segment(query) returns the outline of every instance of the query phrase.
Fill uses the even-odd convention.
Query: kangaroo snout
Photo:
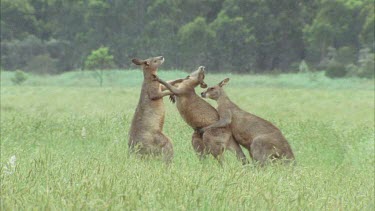
[[[201,97],[205,98],[206,96],[205,92],[202,92],[201,95]]]

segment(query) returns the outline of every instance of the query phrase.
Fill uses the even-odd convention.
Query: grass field
[[[183,122],[174,105],[165,100],[167,109],[164,131],[173,141],[175,155],[173,163],[170,167],[165,166],[162,161],[155,159],[139,160],[127,154],[127,135],[131,119],[137,103],[142,79],[141,71],[112,71],[107,73],[103,88],[98,87],[90,73],[72,72],[57,76],[30,76],[23,86],[13,86],[10,80],[12,72],[1,72],[1,210],[25,210],[35,209],[58,210],[62,209],[121,210],[312,210],[374,210],[375,155],[374,142],[374,80],[348,79],[333,80],[325,78],[323,74],[287,74],[275,76],[251,75],[210,74],[206,76],[209,86],[228,76],[232,79],[226,89],[232,100],[244,109],[271,121],[281,129],[293,148],[298,163],[296,167],[272,166],[261,169],[251,166],[242,166],[230,152],[226,152],[224,166],[220,167],[212,157],[200,163],[191,148],[192,129]],[[185,76],[184,71],[160,72],[159,77],[167,80]],[[9,161],[13,155],[16,159],[14,165]]]

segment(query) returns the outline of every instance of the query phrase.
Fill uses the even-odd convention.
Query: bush
[[[11,82],[12,80],[13,84],[18,85],[22,84],[23,82],[27,80],[27,76],[24,72],[20,70],[16,70],[14,75],[11,79]]]
[[[347,72],[347,76],[367,78],[372,78],[374,77],[375,55],[372,53],[370,53],[370,49],[361,49],[359,53],[358,65],[350,64],[346,66]]]
[[[49,55],[50,54],[42,54],[44,55],[39,55],[34,57],[27,63],[26,70],[37,74],[53,74],[57,73],[57,69],[56,65],[57,61],[56,59],[52,59]]]
[[[335,60],[330,60],[330,61],[327,66],[325,73],[326,76],[330,78],[338,78],[343,77],[347,75],[347,71],[346,66],[340,63]]]
[[[359,65],[358,76],[361,77],[372,78],[374,77],[375,65],[375,57],[374,53],[370,53],[370,49],[366,48],[367,49],[362,49],[360,50],[358,63]]]
[[[23,40],[1,41],[1,63],[5,69],[12,70],[22,68],[26,68],[27,62],[31,60],[34,56],[47,53],[44,45],[40,39],[32,35],[30,35]]]
[[[358,75],[358,71],[359,67],[357,65],[350,63],[352,64],[349,64],[345,66],[347,74],[346,76],[351,77],[357,77]]]
[[[347,65],[351,63],[355,63],[356,61],[357,56],[356,53],[357,53],[355,48],[347,46],[346,46],[339,48],[337,51],[336,59],[339,63]]]
[[[1,63],[3,68],[8,70],[23,69],[28,69],[27,66],[34,57],[41,55],[47,55],[55,60],[55,64],[56,68],[60,71],[66,70],[70,70],[74,68],[74,63],[77,63],[77,60],[82,60],[76,55],[80,55],[80,52],[75,49],[69,41],[58,40],[52,39],[48,41],[43,41],[32,35],[28,35],[25,39],[21,40],[2,40],[0,44],[1,50]]]
[[[56,59],[56,67],[59,71],[60,72],[74,69],[75,65],[74,64],[81,60],[81,57],[76,55],[81,55],[80,50],[75,49],[69,41],[51,39],[47,42],[45,42],[46,48],[51,58]]]
[[[298,67],[299,73],[308,73],[310,72],[310,68],[309,67],[305,61],[306,60],[302,60],[299,65]]]

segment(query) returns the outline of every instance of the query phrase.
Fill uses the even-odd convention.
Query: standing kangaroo
[[[144,79],[139,101],[132,121],[129,136],[129,140],[128,144],[129,148],[129,152],[135,152],[141,155],[162,155],[165,162],[170,163],[173,157],[173,147],[169,138],[162,133],[164,123],[165,111],[162,97],[172,94],[172,93],[168,91],[162,92],[166,88],[161,86],[158,82],[153,79],[157,72],[158,67],[164,62],[164,58],[161,56],[151,58],[145,60],[135,59],[131,60],[134,64],[142,66],[143,70]],[[172,85],[183,80],[180,79],[170,82]]]
[[[192,144],[194,149],[202,159],[204,157],[210,152],[219,162],[221,165],[221,156],[225,149],[228,149],[235,152],[238,159],[242,161],[245,165],[247,162],[246,157],[237,142],[233,139],[231,131],[229,127],[216,128],[206,132],[202,135],[198,133],[197,129],[211,125],[219,120],[219,116],[215,108],[198,96],[195,91],[195,87],[199,85],[203,88],[208,87],[204,82],[204,67],[201,66],[180,83],[176,87],[156,77],[154,78],[162,84],[174,94],[176,98],[176,105],[180,114],[187,124],[196,130],[192,137]]]
[[[224,91],[223,86],[227,84],[230,78],[226,78],[217,85],[209,88],[206,91],[201,93],[203,98],[209,98],[217,101],[218,107],[218,112],[220,116],[220,120],[212,124],[201,129],[202,133],[210,129],[230,126],[234,137],[235,137],[236,141],[249,150],[250,156],[262,166],[270,159],[287,159],[287,161],[294,160],[294,156],[291,148],[287,141],[278,128],[271,123],[259,117],[244,111],[231,101]]]

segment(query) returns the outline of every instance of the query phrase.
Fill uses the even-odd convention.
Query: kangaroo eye
[[[156,61],[155,59],[154,63],[158,62]]]

